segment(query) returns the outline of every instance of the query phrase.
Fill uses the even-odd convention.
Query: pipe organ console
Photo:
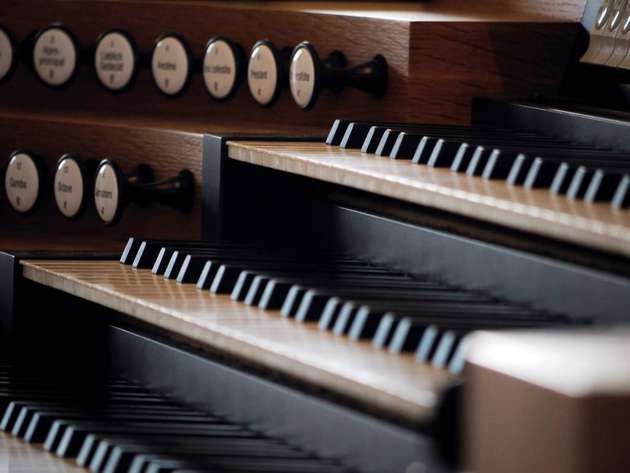
[[[0,471],[127,473],[259,472],[278,473],[622,472],[629,470],[630,354],[630,121],[629,117],[630,3],[619,0],[513,0],[397,2],[290,2],[10,0],[0,4],[0,454]]]

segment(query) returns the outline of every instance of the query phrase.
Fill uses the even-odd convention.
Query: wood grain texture
[[[548,15],[534,21],[529,13],[521,16],[518,8],[502,10],[508,2],[494,1],[485,11],[506,12],[492,18],[471,12],[456,2],[442,10],[438,2],[419,6],[420,10],[410,17],[354,14],[337,14],[334,10],[299,8],[267,8],[254,2],[242,2],[236,5],[208,2],[156,2],[89,0],[60,1],[24,0],[5,0],[0,6],[0,18],[19,40],[54,21],[62,22],[74,32],[83,45],[91,46],[101,32],[115,27],[125,29],[133,35],[143,53],[150,53],[155,39],[166,31],[179,32],[187,38],[196,57],[201,57],[207,40],[218,34],[233,38],[247,50],[259,39],[268,38],[280,47],[292,47],[306,39],[312,42],[323,58],[335,49],[343,50],[351,64],[358,64],[382,53],[388,61],[390,82],[386,96],[380,99],[347,88],[339,95],[324,91],[314,109],[307,112],[299,110],[286,90],[277,104],[267,109],[259,107],[250,96],[246,84],[242,85],[233,99],[220,103],[214,102],[207,93],[200,74],[195,74],[186,93],[178,98],[165,97],[158,92],[148,69],[141,69],[133,89],[114,96],[99,85],[91,63],[82,68],[76,81],[62,91],[43,87],[26,65],[20,65],[11,80],[0,86],[0,101],[7,106],[25,106],[116,114],[154,115],[172,121],[174,117],[204,122],[219,117],[256,124],[277,123],[327,126],[332,119],[342,117],[399,121],[420,119],[462,123],[469,119],[468,103],[473,95],[513,97],[557,90],[578,28],[576,23],[550,23]],[[561,4],[573,9],[574,0]],[[385,8],[381,2],[371,8]]]
[[[68,220],[58,211],[51,191],[45,197],[40,208],[26,216],[17,214],[10,208],[3,191],[0,195],[0,250],[55,250],[66,251],[74,245],[76,249],[98,251],[120,250],[129,235],[162,238],[196,239],[201,237],[202,161],[202,137],[204,132],[293,136],[297,134],[323,137],[324,129],[268,123],[253,126],[222,120],[204,123],[188,120],[165,120],[159,117],[146,117],[85,113],[71,113],[37,109],[13,109],[0,106],[0,170],[15,149],[25,149],[44,157],[52,177],[56,161],[65,153],[76,153],[83,159],[100,160],[106,158],[116,161],[124,171],[129,171],[141,163],[151,164],[157,179],[173,176],[183,168],[191,169],[196,178],[196,204],[190,212],[184,213],[162,206],[128,206],[120,222],[113,226],[106,226],[97,218],[91,196],[86,211],[75,220]]]
[[[626,433],[630,415],[630,331],[626,329],[594,331],[505,334],[493,333],[479,333],[472,337],[465,376],[468,382],[465,388],[465,438],[467,466],[470,470],[488,473],[522,473],[535,471],[560,473],[617,472],[630,470],[630,439]]]
[[[112,241],[118,246],[131,234],[159,235],[182,238],[199,238],[201,231],[201,170],[202,134],[146,127],[137,125],[127,126],[124,122],[95,124],[78,117],[66,115],[52,119],[0,113],[0,159],[4,165],[11,152],[17,149],[25,149],[42,156],[45,160],[51,176],[56,162],[64,153],[75,153],[83,159],[101,160],[107,158],[116,161],[126,173],[142,162],[151,165],[157,179],[173,176],[183,168],[188,168],[194,173],[196,182],[196,204],[190,212],[184,213],[161,206],[139,207],[135,205],[128,205],[122,219],[117,225],[105,227],[97,216],[90,196],[88,208],[78,219],[70,221],[62,216],[57,208],[51,191],[44,197],[41,207],[27,216],[16,214],[10,207],[4,195],[0,199],[0,214],[3,224],[0,230],[0,239],[5,233],[8,240],[18,232],[32,234],[29,238],[33,240],[37,234],[44,241],[52,233],[58,238],[80,241],[74,237],[92,236],[95,245],[99,238]],[[87,249],[99,250],[100,246],[96,247]],[[84,239],[85,245],[90,240]]]
[[[574,24],[555,24],[553,28],[543,23],[531,23],[516,25],[507,22],[434,22],[412,24],[410,32],[409,72],[407,110],[409,121],[430,123],[469,123],[472,97],[478,96],[509,100],[531,97],[533,92],[545,95],[557,93],[558,81],[566,69],[572,50],[571,46],[577,31]]]
[[[363,17],[373,17],[410,21],[525,21],[533,19],[541,21],[580,21],[587,0],[480,0],[473,2],[466,0],[442,0],[430,2],[415,1],[281,1],[255,1],[257,6],[264,9],[299,11]],[[249,6],[254,2],[242,1],[220,2],[214,1],[213,4],[238,8]]]
[[[320,386],[347,397],[371,408],[411,422],[425,422],[433,415],[441,390],[452,380],[447,373],[415,361],[413,355],[395,355],[372,347],[368,342],[352,342],[321,331],[313,324],[301,324],[283,317],[276,311],[265,311],[231,300],[229,296],[215,295],[189,284],[181,285],[152,274],[149,270],[134,270],[117,262],[62,261],[34,261],[23,260],[23,274],[25,278],[111,308],[176,335],[213,349],[222,351],[241,360],[280,372],[315,386]]]
[[[413,164],[409,161],[400,161],[366,155],[354,150],[345,150],[320,143],[260,142],[228,142],[229,155],[232,159],[317,179],[457,214],[572,243],[630,256],[630,211],[616,210],[606,203],[588,204],[578,200],[572,201],[562,196],[555,196],[545,190],[527,190],[522,187],[511,187],[502,182],[489,181],[452,172],[448,170]]]

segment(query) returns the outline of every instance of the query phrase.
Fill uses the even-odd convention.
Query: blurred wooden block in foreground
[[[611,330],[601,332],[545,333],[480,333],[473,339],[466,376],[469,382],[465,394],[465,455],[468,469],[477,473],[618,473],[630,471],[630,346],[630,329]]]

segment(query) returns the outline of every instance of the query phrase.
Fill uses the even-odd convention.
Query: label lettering
[[[59,192],[70,193],[72,192],[72,186],[61,182],[59,182],[58,185],[57,189]]]
[[[259,71],[251,69],[251,76],[255,79],[262,80],[266,80],[268,75],[267,71]]]
[[[112,192],[110,191],[100,189],[96,189],[95,192],[95,196],[98,197],[106,199],[112,199]]]
[[[295,72],[293,76],[293,80],[296,81],[309,82],[310,80],[310,74],[309,74],[305,72]]]
[[[9,180],[9,186],[12,188],[26,189],[27,187],[27,183],[25,180],[21,179],[15,179],[11,177]]]
[[[163,70],[170,70],[174,71],[177,69],[177,65],[175,63],[169,62],[159,62],[158,60],[157,68]]]
[[[211,66],[205,66],[204,68],[204,72],[208,73],[221,74],[231,74],[232,70],[229,66],[225,65],[215,65]]]

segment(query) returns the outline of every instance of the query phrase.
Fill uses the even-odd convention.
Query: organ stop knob
[[[248,66],[247,76],[250,92],[253,98],[261,105],[266,107],[272,105],[279,97],[282,89],[286,87],[286,81],[287,61],[290,50],[286,49],[280,50],[275,47],[273,43],[267,40],[261,40],[256,43],[251,51]]]
[[[39,32],[35,39],[32,56],[33,65],[38,76],[43,83],[48,86],[54,88],[60,88],[69,84],[76,75],[78,70],[80,49],[78,43],[75,38],[69,30],[59,25],[54,25]]]
[[[53,182],[53,187],[55,200],[57,207],[61,214],[70,219],[78,217],[86,207],[87,203],[90,186],[96,163],[90,160],[86,161],[82,161],[78,156],[71,154],[65,154],[59,160],[56,167]]]
[[[17,212],[21,214],[27,214],[35,210],[45,192],[47,186],[48,174],[44,161],[39,157],[30,152],[22,151],[15,151],[10,157],[5,173],[4,187],[6,196],[11,207]]]
[[[100,162],[97,169],[94,187],[94,196],[97,213],[104,223],[110,225],[116,223],[122,215],[127,204],[132,203],[143,205],[157,203],[169,206],[184,211],[188,210],[193,206],[194,192],[194,178],[191,172],[185,169],[179,172],[177,176],[159,181],[154,181],[152,168],[145,164],[139,165],[131,174],[125,175],[116,163],[107,159]]]
[[[289,76],[290,88],[294,100],[302,109],[308,109],[315,104],[321,90],[328,89],[336,93],[347,87],[355,88],[376,96],[381,96],[385,94],[388,78],[388,69],[386,60],[382,55],[378,55],[368,62],[351,67],[347,67],[347,60],[341,51],[333,51],[326,59],[321,60],[316,50],[309,42],[305,41],[295,47],[291,56]]]
[[[119,30],[111,30],[102,34],[97,41],[94,58],[94,64],[97,76],[101,84],[107,89],[113,92],[119,92],[125,90],[132,84],[138,69],[138,57],[137,48],[131,37],[123,31]]]
[[[156,85],[161,92],[168,96],[176,96],[182,93],[187,86],[191,78],[193,59],[188,44],[181,36],[171,33],[162,36],[158,38],[154,47],[151,60],[151,66],[153,78]]]
[[[208,92],[213,99],[221,101],[230,98],[238,87],[243,77],[245,60],[245,55],[241,46],[227,38],[223,37],[214,37],[207,44],[203,62],[203,75],[205,84]]]

